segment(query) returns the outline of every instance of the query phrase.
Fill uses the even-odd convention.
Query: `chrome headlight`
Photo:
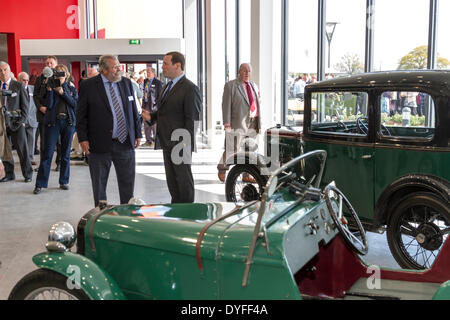
[[[146,202],[143,200],[139,198],[131,198],[128,203],[130,205],[146,205]]]
[[[75,243],[76,239],[76,233],[73,227],[70,223],[66,222],[59,222],[51,226],[48,237],[48,242],[46,246],[49,251],[66,251],[70,249]]]

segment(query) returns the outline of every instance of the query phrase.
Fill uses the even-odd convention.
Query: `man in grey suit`
[[[0,88],[3,90],[11,91],[11,96],[1,97],[2,101],[2,105],[12,116],[6,122],[7,133],[15,147],[19,158],[22,171],[22,173],[27,183],[32,181],[32,175],[33,171],[30,160],[26,138],[25,126],[28,115],[29,104],[24,86],[20,83],[12,79],[12,76],[9,64],[0,60]],[[0,181],[1,182],[5,182],[15,180],[14,165],[14,159],[3,161],[5,169],[5,176]]]
[[[26,72],[22,72],[18,74],[18,79],[24,86],[28,96],[29,100],[29,107],[27,120],[26,125],[26,132],[27,142],[30,160],[33,166],[37,163],[34,160],[35,142],[36,132],[39,124],[37,120],[36,113],[36,108],[33,97],[34,91],[34,86],[29,85],[29,76]]]
[[[194,181],[191,169],[191,161],[192,151],[195,151],[195,140],[196,122],[200,120],[201,108],[201,97],[199,88],[185,77],[184,71],[185,65],[185,58],[180,52],[171,52],[166,54],[163,60],[163,75],[170,80],[166,86],[162,89],[161,94],[157,102],[158,110],[151,112],[143,109],[142,117],[152,125],[157,122],[157,133],[155,149],[160,148],[163,150],[164,163],[168,188],[172,198],[172,203],[193,203],[195,196]]]
[[[219,180],[225,182],[226,171],[230,168],[226,164],[226,158],[237,152],[244,137],[249,136],[255,137],[259,132],[261,127],[260,120],[260,96],[258,88],[255,83],[251,80],[251,74],[252,68],[249,63],[244,63],[240,65],[238,79],[227,82],[224,87],[222,102],[222,110],[225,133],[225,150],[217,167]]]

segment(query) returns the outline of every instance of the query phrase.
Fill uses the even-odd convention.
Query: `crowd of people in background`
[[[105,55],[99,58],[99,68],[90,67],[82,71],[77,87],[67,65],[59,64],[55,56],[47,56],[42,74],[35,78],[34,86],[30,84],[30,76],[25,72],[20,72],[16,81],[8,63],[0,61],[0,96],[1,100],[0,125],[0,182],[15,181],[13,149],[17,151],[25,183],[32,182],[33,165],[38,165],[33,156],[40,154],[40,164],[35,170],[37,175],[33,193],[37,195],[48,187],[52,161],[55,151],[57,155],[55,171],[59,171],[59,189],[69,191],[70,169],[70,160],[84,160],[89,167],[95,206],[99,206],[106,201],[106,187],[111,163],[115,166],[119,188],[121,205],[133,198],[135,173],[135,149],[139,147],[144,129],[146,141],[142,147],[162,148],[168,186],[173,202],[194,202],[194,184],[190,163],[184,162],[180,164],[172,158],[172,150],[177,144],[171,141],[172,131],[183,128],[190,136],[191,145],[184,147],[184,156],[190,155],[195,148],[194,125],[199,119],[201,112],[201,97],[199,88],[186,78],[184,72],[185,56],[178,52],[170,52],[165,56],[162,69],[164,77],[170,81],[165,85],[157,78],[155,69],[149,67],[137,73],[132,72],[124,75],[123,66],[115,55]],[[163,113],[159,107],[166,107]]]

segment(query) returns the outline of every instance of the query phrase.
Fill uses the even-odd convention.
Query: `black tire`
[[[226,193],[226,201],[237,203],[238,202],[247,202],[255,200],[260,200],[264,191],[265,186],[267,182],[267,178],[265,176],[261,175],[257,167],[253,165],[246,164],[242,165],[235,165],[230,171],[227,176],[225,189]],[[256,181],[256,183],[246,183],[242,181],[242,178],[244,173],[248,174],[249,177],[253,177]]]
[[[388,245],[394,258],[402,268],[422,270],[430,268],[434,262],[448,236],[442,231],[450,227],[450,209],[447,203],[441,198],[432,193],[426,192],[418,192],[406,196],[399,201],[388,221],[387,236]]]
[[[68,278],[56,272],[46,269],[38,269],[28,274],[19,281],[15,286],[11,292],[8,299],[11,300],[24,300],[29,299],[31,294],[37,290],[44,288],[54,288],[66,293],[74,297],[79,300],[89,300],[89,298],[82,289],[69,289],[67,286],[67,280]]]

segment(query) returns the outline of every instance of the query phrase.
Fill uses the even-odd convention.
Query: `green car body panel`
[[[450,300],[450,281],[446,281],[448,282],[443,283],[433,297],[433,300]]]
[[[199,268],[196,253],[197,238],[204,226],[225,212],[221,204],[195,204],[196,212],[192,211],[191,205],[174,204],[142,207],[120,206],[106,211],[97,219],[91,219],[86,225],[84,256],[102,266],[106,273],[112,276],[128,299],[246,299],[250,296],[254,299],[277,299],[281,297],[288,299],[301,299],[300,294],[283,254],[283,242],[287,227],[275,225],[267,232],[270,245],[270,256],[264,247],[257,245],[247,286],[241,284],[255,223],[250,220],[256,218],[258,206],[254,205],[226,219],[216,223],[207,230],[201,242],[201,258],[203,269]],[[94,220],[92,236],[88,233]],[[190,218],[185,217],[187,212],[192,213]]]
[[[80,271],[79,278],[78,278],[81,289],[87,294],[90,299],[97,300],[123,300],[125,297],[120,288],[112,277],[101,267],[96,263],[89,259],[83,256],[69,252],[60,253],[54,252],[47,252],[35,255],[32,259],[36,266],[54,271],[67,277],[67,278],[75,281],[75,269]]]

